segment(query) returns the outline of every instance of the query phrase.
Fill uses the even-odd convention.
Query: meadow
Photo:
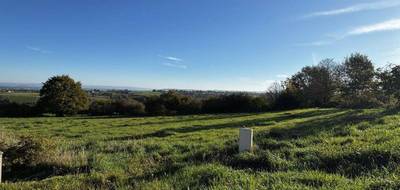
[[[400,189],[400,130],[399,126],[400,114],[395,110],[377,109],[299,109],[291,111],[282,111],[266,113],[221,114],[147,117],[76,117],[0,118],[0,134],[2,138],[12,140],[17,137],[30,136],[41,139],[47,145],[36,162],[22,171],[9,171],[3,174],[4,183],[0,185],[0,189]],[[239,128],[244,126],[254,129],[254,142],[256,146],[252,152],[239,153],[237,143]]]

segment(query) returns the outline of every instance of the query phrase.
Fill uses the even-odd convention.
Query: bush
[[[88,112],[91,115],[99,116],[100,115],[111,115],[115,113],[115,108],[111,101],[97,100],[96,100],[92,102],[89,107]]]
[[[273,105],[273,109],[278,110],[292,109],[299,108],[301,104],[301,102],[297,93],[289,89],[287,89],[278,94],[277,98]]]
[[[88,111],[90,115],[111,115],[115,114],[120,115],[127,115],[131,116],[140,115],[144,115],[145,113],[145,108],[144,104],[135,100],[131,99],[120,99],[122,100],[109,101],[99,100],[93,101],[89,107],[89,111]]]
[[[152,96],[148,98],[147,99],[145,104],[146,108],[146,113],[150,115],[165,115],[169,112],[168,111],[162,101],[159,97],[160,96]]]
[[[146,110],[148,114],[153,115],[173,115],[180,114],[178,115],[191,114],[200,113],[202,108],[201,102],[191,97],[180,94],[174,91],[169,91],[158,96],[152,96],[146,99]]]
[[[357,95],[359,96],[351,97],[342,97],[339,101],[339,107],[348,108],[374,108],[379,107],[383,105],[376,97],[368,95]]]
[[[0,116],[11,117],[19,117],[34,116],[38,114],[39,113],[36,106],[35,105],[18,103],[7,101],[9,100],[4,100],[0,99]]]
[[[2,151],[4,159],[3,163],[4,167],[4,173],[9,173],[15,170],[24,170],[24,168],[30,167],[37,164],[39,162],[41,154],[45,149],[41,140],[30,137],[23,137],[17,138],[13,136],[9,135],[2,134],[2,138],[0,140],[0,151]]]
[[[124,100],[118,100],[112,103],[115,108],[115,112],[121,115],[131,115],[129,116],[138,115],[143,115],[145,112],[145,105],[142,103],[132,99],[128,99]]]
[[[233,94],[229,95],[224,95],[210,98],[204,101],[203,102],[203,112],[208,113],[228,113],[249,112],[258,112],[267,110],[269,107],[268,101],[262,97],[253,97],[247,94]]]

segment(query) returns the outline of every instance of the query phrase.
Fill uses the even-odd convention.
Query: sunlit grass
[[[42,159],[49,165],[61,165],[69,169],[62,173],[52,175],[42,179],[21,179],[10,176],[3,176],[8,181],[0,187],[8,189],[30,188],[55,189],[133,189],[206,189],[261,189],[265,188],[276,189],[357,189],[384,187],[383,189],[396,189],[400,187],[399,175],[400,169],[400,130],[399,126],[400,116],[396,111],[380,109],[362,110],[334,109],[302,109],[300,110],[255,114],[226,114],[128,118],[106,117],[80,117],[58,118],[53,117],[33,118],[0,118],[0,128],[3,132],[18,135],[28,135],[48,139],[55,145],[54,158]],[[254,128],[256,148],[253,153],[238,153],[236,144],[239,128],[244,126]]]

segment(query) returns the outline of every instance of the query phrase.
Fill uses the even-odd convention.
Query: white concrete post
[[[2,181],[2,158],[3,152],[0,151],[0,184]]]
[[[253,146],[253,130],[249,128],[240,128],[239,135],[239,152],[247,151],[251,151]]]

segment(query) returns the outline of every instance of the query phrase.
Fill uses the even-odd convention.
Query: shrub
[[[127,99],[123,100],[118,100],[112,103],[115,108],[115,112],[121,115],[131,115],[129,116],[138,115],[143,115],[145,112],[145,105],[142,103],[132,99]]]
[[[115,108],[111,101],[100,100],[96,100],[92,102],[89,107],[88,112],[91,115],[111,115],[115,113]]]
[[[180,114],[178,115],[191,114],[200,113],[201,109],[201,102],[191,97],[180,94],[174,91],[169,91],[158,96],[152,96],[147,99],[145,104],[147,113],[151,115],[173,115]]]
[[[0,116],[13,117],[19,117],[34,116],[38,114],[39,113],[36,106],[34,105],[29,104],[25,103],[19,103],[11,102],[7,100],[4,100],[0,99]]]
[[[146,113],[150,115],[164,115],[168,113],[168,111],[162,101],[158,96],[152,96],[148,98],[147,99],[145,104],[146,108]]]
[[[46,148],[44,146],[42,140],[29,137],[17,137],[7,134],[2,134],[2,138],[0,140],[0,151],[2,151],[4,160],[3,163],[4,168],[3,173],[10,178],[19,178],[13,175],[19,175],[27,172],[28,168],[30,168],[38,164],[42,160],[41,156]],[[50,151],[49,149],[45,151]],[[20,174],[17,172],[20,171]]]
[[[223,96],[213,97],[203,101],[203,112],[208,113],[227,113],[248,112],[254,112],[265,111],[270,107],[266,98],[262,97],[253,97],[247,94],[241,93],[242,94],[221,95]]]
[[[144,104],[135,100],[131,99],[121,99],[119,100],[111,101],[107,101],[101,100],[93,101],[89,107],[89,111],[88,111],[90,115],[111,115],[115,114],[122,115],[127,115],[131,116],[140,115],[144,115],[145,113],[145,108]]]

